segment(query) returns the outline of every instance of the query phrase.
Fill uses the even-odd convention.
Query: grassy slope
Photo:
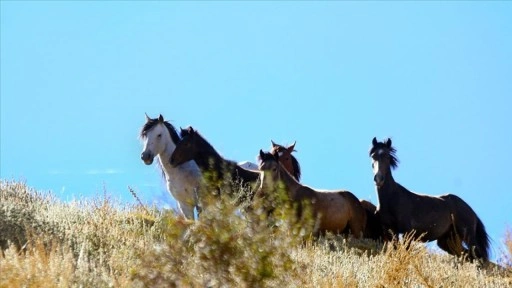
[[[512,287],[512,276],[510,272],[491,268],[481,269],[473,264],[462,262],[446,254],[432,254],[422,245],[414,242],[407,251],[402,244],[396,249],[388,249],[371,241],[345,239],[331,235],[314,242],[307,239],[310,221],[305,220],[301,223],[289,223],[289,209],[275,214],[273,219],[274,227],[270,229],[264,213],[259,213],[258,205],[252,214],[235,213],[235,208],[227,201],[203,213],[200,221],[192,222],[181,219],[172,213],[136,206],[123,206],[105,199],[68,203],[62,203],[49,194],[37,192],[21,183],[2,181],[0,185],[0,242],[3,252],[0,256],[0,287],[107,287],[229,286],[242,287],[494,287]],[[506,233],[506,243],[508,258],[512,250],[512,234]]]

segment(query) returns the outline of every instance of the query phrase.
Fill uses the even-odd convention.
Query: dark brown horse
[[[391,138],[383,142],[379,142],[373,137],[372,146],[369,152],[372,162],[373,173],[379,201],[379,206],[376,213],[385,231],[390,231],[394,234],[413,232],[416,237],[420,237],[420,241],[431,241],[436,240],[439,247],[451,254],[459,256],[465,253],[471,260],[480,259],[487,261],[489,257],[489,237],[482,222],[470,206],[456,195],[449,194],[436,197],[418,194],[411,192],[395,181],[390,170],[397,167],[398,161],[395,154],[396,150],[392,145]]]
[[[351,192],[342,190],[336,191],[320,191],[301,184],[280,164],[278,154],[265,153],[260,149],[259,161],[260,159],[259,169],[263,172],[261,182],[261,189],[259,195],[264,198],[266,192],[274,190],[273,188],[280,183],[284,188],[287,193],[290,200],[298,204],[298,216],[301,217],[302,205],[304,201],[311,203],[313,215],[317,220],[314,234],[327,232],[340,233],[351,233],[357,238],[362,237],[366,223],[366,214],[364,209],[358,199]]]
[[[288,146],[284,146],[271,141],[272,147],[270,153],[275,156],[279,156],[279,161],[290,174],[299,182],[301,176],[301,172],[299,163],[295,156],[291,153],[296,151],[295,148],[296,142]],[[381,226],[377,219],[375,215],[376,206],[370,202],[365,200],[360,200],[361,204],[365,210],[367,215],[367,222],[365,228],[364,237],[376,240],[382,239],[382,233]]]
[[[377,208],[374,204],[369,201],[365,200],[360,200],[361,205],[365,209],[367,216],[367,221],[364,234],[364,237],[375,240],[382,240],[383,233],[382,232],[382,227],[380,222],[376,215]]]
[[[181,140],[177,145],[169,160],[171,165],[175,167],[191,160],[195,161],[199,167],[207,183],[218,188],[226,187],[230,186],[234,183],[241,183],[243,187],[248,188],[256,187],[258,181],[260,176],[259,172],[245,169],[239,166],[236,162],[225,159],[213,148],[214,147],[191,126],[185,129],[181,129]],[[225,191],[232,192],[230,188]]]

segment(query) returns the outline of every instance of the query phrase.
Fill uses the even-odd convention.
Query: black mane
[[[193,132],[196,135],[201,139],[202,139],[202,152],[207,152],[207,153],[223,159],[225,161],[236,165],[236,162],[234,161],[223,158],[220,154],[203,136],[196,130],[191,126],[188,126],[188,127],[184,129],[180,129],[180,133],[181,139],[182,139],[188,136]]]
[[[382,142],[374,142],[372,147],[369,152],[370,157],[376,152],[380,149],[382,149],[387,152],[390,158],[390,166],[394,169],[398,167],[399,160],[396,155],[396,149],[392,146],[387,144],[391,141],[389,138]]]
[[[292,159],[292,163],[294,171],[294,176],[299,182],[301,175],[301,170],[300,165],[297,159],[291,154]]]
[[[175,144],[179,143],[181,141],[181,137],[180,136],[177,132],[175,128],[170,122],[166,121],[162,121],[158,118],[153,118],[155,119],[150,119],[145,123],[140,132],[140,137],[142,138],[146,137],[147,132],[151,130],[155,126],[159,123],[163,123],[169,132],[172,140]]]

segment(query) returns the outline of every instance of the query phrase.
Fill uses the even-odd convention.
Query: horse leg
[[[455,236],[458,246],[459,251],[460,249],[460,254],[464,253],[468,258],[471,262],[476,259],[481,258],[481,254],[478,248],[476,241],[476,236],[475,238],[476,233],[474,230],[469,232],[467,228],[459,228],[457,225],[455,228]],[[467,248],[462,245],[463,241],[466,244]]]
[[[363,213],[365,214],[360,217],[354,218],[354,217],[349,220],[345,229],[345,230],[349,229],[351,234],[357,239],[361,238],[365,236],[366,220],[366,212]]]
[[[452,247],[454,245],[450,240],[451,237],[447,235],[446,236],[442,236],[442,237],[437,239],[437,246],[448,253],[452,255],[459,256],[456,252]]]

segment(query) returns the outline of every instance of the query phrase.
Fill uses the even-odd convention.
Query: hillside
[[[510,269],[490,265],[483,267],[457,259],[444,253],[432,253],[421,243],[412,243],[407,250],[403,240],[395,250],[369,240],[344,239],[340,236],[329,235],[318,240],[308,238],[311,224],[307,219],[297,223],[289,221],[290,209],[283,209],[273,215],[271,229],[265,212],[260,214],[257,203],[250,212],[239,212],[228,199],[203,213],[200,221],[193,222],[184,220],[170,211],[162,211],[151,207],[131,206],[115,203],[108,198],[62,203],[51,194],[36,191],[19,182],[2,181],[0,185],[0,245],[3,252],[0,256],[0,287],[256,287],[512,287],[512,277]],[[509,251],[504,251],[510,257],[512,250],[512,237],[509,233],[506,237]]]

